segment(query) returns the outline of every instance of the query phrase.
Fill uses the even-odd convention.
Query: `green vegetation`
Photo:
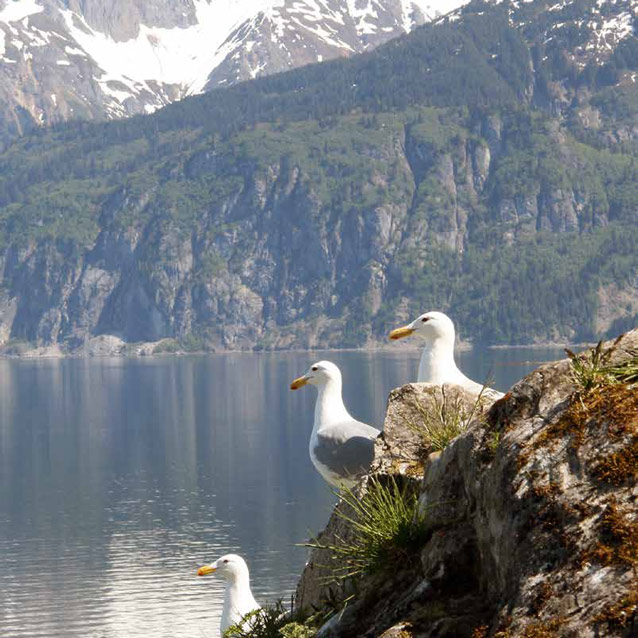
[[[337,514],[350,525],[348,536],[329,544],[322,544],[317,541],[307,546],[329,550],[333,558],[329,580],[336,582],[393,569],[406,564],[422,546],[428,535],[425,514],[419,511],[418,492],[412,483],[406,481],[400,484],[401,479],[393,476],[371,478],[360,497],[348,488],[340,492],[342,507],[336,510]]]
[[[619,364],[611,364],[611,358],[622,336],[617,338],[612,346],[605,348],[602,341],[598,343],[596,347],[583,354],[576,355],[571,350],[566,349],[570,362],[572,376],[580,391],[586,393],[617,383],[628,384],[638,382],[638,353],[630,353],[630,358],[626,359]]]
[[[173,354],[178,353],[181,349],[180,345],[178,341],[174,339],[164,339],[157,344],[153,350],[153,354]]]
[[[612,378],[622,383],[633,384],[638,383],[638,352],[634,351],[630,351],[630,358],[618,364],[609,366],[608,371]]]
[[[454,391],[451,397],[445,386],[441,386],[441,398],[435,392],[432,396],[432,403],[425,406],[415,400],[413,406],[419,417],[418,421],[406,421],[407,426],[421,437],[424,448],[428,452],[443,451],[452,440],[464,432],[473,420],[480,412],[485,401],[485,385],[473,404],[469,405],[463,394]]]
[[[577,355],[568,349],[565,350],[570,360],[571,375],[580,391],[587,393],[612,383],[616,382],[615,376],[611,374],[609,362],[615,348],[613,346],[609,348],[604,348],[602,340],[595,347],[584,354]]]
[[[493,344],[596,339],[636,326],[638,317],[630,305],[600,334],[601,295],[610,287],[633,288],[638,265],[638,145],[622,126],[632,131],[638,118],[638,86],[610,81],[638,67],[636,38],[629,38],[603,67],[581,69],[564,53],[585,41],[587,26],[573,27],[574,13],[590,15],[596,7],[588,1],[549,12],[537,4],[517,8],[527,27],[513,27],[505,7],[475,2],[463,9],[462,21],[425,26],[366,55],[308,67],[188,99],[150,116],[109,123],[74,122],[38,131],[16,141],[0,155],[0,249],[10,256],[5,288],[12,290],[27,278],[28,266],[14,264],[36,245],[49,269],[71,262],[80,269],[102,235],[135,246],[134,264],[143,288],[171,327],[177,294],[207,306],[188,327],[191,335],[173,334],[185,349],[202,350],[238,312],[235,292],[241,285],[262,299],[265,309],[258,322],[286,326],[325,317],[340,320],[339,346],[361,346],[370,338],[382,338],[397,311],[415,314],[432,307],[450,312],[462,330],[462,337]],[[587,87],[592,98],[577,97],[562,116],[533,105],[551,101],[556,82],[568,92]],[[61,295],[60,289],[28,292],[29,315],[46,315],[43,299],[54,305]],[[175,265],[190,250],[193,258],[186,277],[179,279]],[[144,329],[108,326],[115,332],[145,339]],[[600,125],[584,126],[582,115],[595,109]],[[39,341],[35,329],[13,335]],[[259,348],[272,347],[271,337],[257,337]],[[556,22],[551,42],[541,35]],[[380,299],[370,292],[376,276]],[[293,345],[303,346],[307,333]]]
[[[316,634],[316,624],[312,617],[302,621],[294,618],[294,614],[288,614],[280,601],[275,604],[247,614],[242,621],[226,630],[223,638],[313,638]]]

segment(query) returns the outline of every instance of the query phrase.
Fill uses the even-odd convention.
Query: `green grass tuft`
[[[638,350],[629,351],[631,358],[617,365],[608,367],[609,373],[619,382],[631,384],[638,383]]]
[[[401,486],[394,476],[370,479],[363,495],[359,498],[351,489],[344,489],[338,494],[351,513],[338,509],[336,514],[349,523],[351,532],[347,538],[337,538],[336,542],[328,544],[308,543],[310,547],[329,550],[333,554],[334,562],[330,567],[331,574],[326,580],[338,583],[348,579],[385,571],[393,566],[404,564],[419,551],[428,536],[425,515],[419,511],[417,489],[407,481]]]
[[[567,349],[565,350],[570,360],[572,377],[581,391],[587,393],[603,387],[619,383],[638,383],[638,351],[629,352],[631,358],[617,365],[610,365],[611,357],[623,335],[620,335],[610,347],[604,349],[602,340],[593,348],[587,352],[578,355]]]
[[[451,397],[447,394],[445,384],[441,388],[441,399],[437,395],[433,395],[433,405],[427,407],[416,401],[412,404],[419,416],[419,421],[406,420],[407,427],[419,435],[428,451],[433,452],[444,450],[452,440],[467,430],[469,425],[480,410],[483,404],[486,385],[482,389],[474,403],[469,407],[462,394],[456,394]]]
[[[589,351],[581,354],[576,354],[569,349],[564,349],[570,360],[572,378],[577,386],[584,392],[589,392],[598,388],[615,382],[615,378],[610,374],[609,367],[609,362],[615,348],[615,344],[605,350],[603,347],[603,342],[601,340],[596,346]]]

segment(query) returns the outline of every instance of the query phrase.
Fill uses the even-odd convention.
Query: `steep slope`
[[[638,94],[632,78],[638,67],[633,35],[578,60],[569,53],[588,41],[582,34],[550,51],[549,34],[568,18],[591,25],[596,10],[622,16],[630,4],[581,3],[554,8],[542,3],[467,6],[458,16],[420,29],[364,55],[307,67],[182,101],[151,116],[102,124],[73,123],[23,138],[0,157],[0,225],[2,244],[2,337],[7,344],[17,340],[82,349],[95,335],[113,335],[128,342],[176,338],[189,347],[270,348],[359,345],[384,338],[385,331],[409,315],[434,307],[449,311],[463,328],[463,337],[490,343],[585,339],[634,326],[638,313],[637,253],[638,177],[635,137],[638,126]]]
[[[0,14],[0,142],[35,126],[73,118],[97,119],[151,112],[173,101],[219,86],[327,59],[349,55],[371,48],[459,5],[464,0],[438,0],[433,4],[424,0],[392,0],[382,3],[370,0],[191,0],[181,3],[159,0],[148,2],[125,0],[92,0],[67,2],[63,0],[2,0]]]

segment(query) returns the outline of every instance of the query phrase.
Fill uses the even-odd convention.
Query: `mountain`
[[[484,343],[526,343],[593,339],[627,329],[638,322],[638,142],[638,41],[633,32],[634,5],[629,2],[576,1],[555,4],[536,2],[471,3],[453,14],[363,54],[274,75],[183,100],[150,115],[105,123],[72,122],[25,135],[0,155],[0,337],[9,351],[36,344],[80,352],[106,339],[106,350],[137,342],[169,339],[160,348],[266,348],[356,346],[385,339],[387,330],[426,309],[443,309],[455,317],[463,338]]]
[[[459,6],[462,0],[207,0],[0,0],[0,142],[34,127],[73,118],[95,119],[119,117],[151,112],[171,102],[214,88],[308,64],[365,51]]]

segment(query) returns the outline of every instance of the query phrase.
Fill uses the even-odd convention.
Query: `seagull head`
[[[327,361],[320,361],[311,365],[307,372],[304,375],[293,380],[290,386],[290,390],[296,390],[306,385],[323,386],[331,381],[335,381],[341,384],[341,373],[339,369],[334,363]]]
[[[454,342],[455,336],[455,329],[452,321],[445,313],[434,311],[430,311],[422,314],[409,324],[391,331],[388,337],[392,340],[397,340],[414,334],[418,334],[430,341],[441,339]]]
[[[197,572],[198,576],[205,576],[214,573],[229,581],[234,582],[243,578],[248,578],[249,574],[248,566],[243,558],[234,554],[228,554],[223,556],[213,563],[199,568]]]

